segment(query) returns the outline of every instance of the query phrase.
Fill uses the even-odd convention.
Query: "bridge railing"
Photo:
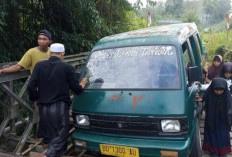
[[[12,153],[18,155],[22,154],[22,151],[33,129],[34,128],[32,127],[37,125],[39,121],[38,113],[38,109],[34,108],[31,106],[24,100],[22,98],[25,93],[28,84],[30,79],[30,73],[28,69],[14,73],[10,74],[0,74],[0,84],[2,91],[0,89],[0,92],[5,93],[8,95],[7,100],[7,104],[5,100],[0,100],[0,106],[3,110],[4,116],[0,126],[0,140],[4,133],[11,134],[16,134],[17,125],[19,124],[26,123],[26,126],[21,137],[20,137],[16,147]],[[75,68],[76,72],[79,72],[84,64],[86,60],[89,53],[85,52],[86,53],[80,53],[78,54],[65,56],[64,61],[70,64]],[[26,80],[19,93],[17,94],[16,94],[13,81],[25,78]],[[27,111],[28,115],[28,117],[27,118],[23,118],[19,111],[19,108],[23,108]],[[0,63],[0,69],[4,68],[11,65],[18,63],[16,62],[11,62],[9,63]],[[17,120],[21,120],[20,122]]]

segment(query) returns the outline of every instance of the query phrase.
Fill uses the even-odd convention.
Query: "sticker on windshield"
[[[180,83],[179,66],[177,58],[177,53],[175,47],[170,45],[156,45],[154,46],[146,46],[128,47],[116,48],[100,50],[92,52],[92,54],[89,59],[85,71],[85,77],[88,78],[88,84],[86,85],[86,89],[162,89],[166,88],[171,89],[180,89]],[[138,104],[135,102],[145,99],[141,96],[134,99],[134,104]],[[111,100],[116,101],[117,97],[112,97]]]
[[[143,53],[142,51],[142,56],[152,56],[159,55],[157,56],[162,55],[166,55],[171,56],[169,55],[174,55],[174,51],[173,53],[172,48],[171,46],[159,47],[158,46],[153,49],[148,48],[144,48]]]
[[[132,57],[136,57],[140,55],[143,56],[161,56],[159,55],[166,56],[170,56],[174,55],[174,50],[173,46],[152,46],[148,47],[145,46],[141,47],[140,46],[139,52],[137,47],[133,47],[120,49],[110,49],[102,50],[95,52],[92,56],[93,59],[110,59],[119,58]]]

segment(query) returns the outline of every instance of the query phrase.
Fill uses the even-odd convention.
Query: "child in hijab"
[[[212,154],[219,156],[223,156],[231,152],[230,133],[231,126],[232,108],[232,102],[231,98],[230,93],[227,87],[227,83],[225,79],[221,78],[217,78],[213,79],[209,87],[206,91],[202,99],[198,96],[200,95],[196,95],[196,101],[203,102],[204,100],[205,104],[205,109],[206,115],[205,120],[204,135],[203,150],[210,152]]]
[[[219,55],[215,56],[214,58],[211,66],[207,68],[208,74],[206,78],[206,83],[210,83],[212,79],[219,77],[220,75],[223,64],[223,57]]]
[[[232,95],[232,63],[230,62],[226,63],[223,65],[221,72],[221,75],[219,75],[227,81],[227,85],[230,92]]]

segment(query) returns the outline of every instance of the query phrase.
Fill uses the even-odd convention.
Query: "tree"
[[[183,0],[167,0],[165,4],[165,13],[169,15],[175,15],[173,16],[178,18],[182,16],[183,12]]]
[[[144,3],[140,0],[137,0],[135,3],[134,7],[137,9],[141,9],[141,7],[144,7]],[[156,4],[157,2],[153,0],[146,0],[147,6],[152,6],[152,7],[156,6]]]
[[[94,44],[101,38],[107,35],[118,33],[132,29],[132,21],[129,17],[129,13],[134,11],[130,4],[125,0],[90,0],[86,1],[80,0],[31,0],[26,1],[8,0],[0,0],[0,34],[1,32],[0,41],[1,39],[0,45],[1,51],[0,58],[0,62],[3,62],[15,60],[19,60],[25,52],[28,49],[36,45],[37,41],[37,34],[39,30],[46,29],[50,31],[54,42],[60,42],[65,44],[67,54],[69,54],[86,51],[90,51]]]
[[[194,10],[190,10],[188,11],[187,11],[183,14],[182,19],[184,22],[195,22],[198,27],[200,24],[199,16],[197,12]]]
[[[215,24],[221,22],[225,19],[227,14],[230,10],[230,0],[217,0],[213,1],[209,0],[204,0],[203,3],[203,10],[206,15],[207,18],[205,20],[210,24]]]

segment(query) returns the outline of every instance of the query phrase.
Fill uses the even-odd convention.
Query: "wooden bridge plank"
[[[29,70],[23,70],[21,71],[5,75],[0,74],[0,79],[1,77],[0,82],[1,83],[7,82],[19,79],[28,77],[30,74]]]
[[[79,155],[76,157],[81,157],[85,154],[87,150],[83,149]]]
[[[29,152],[38,145],[42,143],[42,140],[38,140],[36,143],[23,152],[22,155],[24,155],[28,153]]]
[[[18,156],[9,154],[1,153],[0,151],[0,157],[24,157],[22,156]]]

